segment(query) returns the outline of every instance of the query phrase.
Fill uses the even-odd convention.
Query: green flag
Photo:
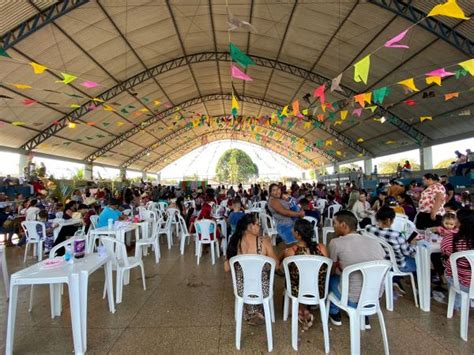
[[[232,60],[236,62],[244,68],[248,68],[246,67],[250,65],[255,65],[255,64],[252,59],[245,54],[236,46],[232,43],[231,42],[229,46],[230,48],[230,54],[232,58]]]
[[[11,57],[6,51],[3,47],[0,47],[0,56],[7,57],[7,58],[11,58]]]

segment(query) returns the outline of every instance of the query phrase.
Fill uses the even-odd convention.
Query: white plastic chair
[[[172,222],[170,218],[169,218],[165,221],[164,222],[162,218],[157,222],[158,226],[158,238],[162,235],[166,235],[167,239],[168,249],[170,249],[173,244],[172,236],[172,232],[171,228],[172,226],[171,222]]]
[[[468,341],[468,328],[469,320],[470,300],[474,299],[474,277],[471,277],[471,282],[469,288],[469,292],[466,292],[461,289],[458,274],[457,261],[462,258],[466,258],[470,265],[470,269],[474,271],[474,250],[468,250],[470,251],[465,251],[453,253],[450,257],[450,261],[452,273],[453,283],[449,290],[449,296],[447,317],[451,319],[453,315],[454,305],[456,294],[460,294],[461,298],[461,311],[460,336],[464,341]]]
[[[44,239],[46,236],[46,228],[44,222],[28,221],[22,221],[21,225],[25,233],[27,240],[26,246],[25,247],[24,262],[26,262],[28,250],[31,243],[33,246],[33,254],[38,256],[38,261],[41,261],[43,256],[43,239],[41,239],[37,229],[38,225],[41,228],[43,237]]]
[[[168,207],[168,203],[163,201],[159,201],[158,204],[158,209],[162,211],[163,212],[165,212]]]
[[[179,210],[175,208],[168,208],[166,211],[167,218],[170,219],[171,219],[171,224],[175,226],[176,236],[178,236],[179,232],[179,224],[178,217],[180,214]]]
[[[260,223],[262,224],[264,235],[267,235],[271,237],[273,246],[274,245],[276,245],[276,238],[278,235],[278,233],[274,222],[273,217],[263,212],[262,211],[259,215],[260,219]]]
[[[325,199],[318,199],[317,202],[317,207],[320,212],[321,216],[322,216],[327,203],[327,200]]]
[[[386,309],[389,311],[393,311],[394,304],[393,293],[393,277],[400,276],[398,277],[410,276],[413,293],[415,304],[417,308],[419,307],[418,303],[417,290],[414,276],[413,272],[402,272],[399,268],[396,260],[394,251],[392,246],[384,239],[366,231],[362,231],[362,234],[366,236],[379,242],[389,256],[392,266],[391,270],[387,274],[385,287]]]
[[[56,212],[55,217],[58,219],[62,219],[64,214],[63,212]]]
[[[186,223],[184,219],[181,215],[178,215],[178,219],[180,224],[180,229],[179,227],[180,233],[180,249],[181,255],[184,255],[184,253],[186,238],[188,241],[189,245],[191,236],[186,225]]]
[[[381,288],[385,281],[386,275],[392,265],[390,261],[386,260],[376,260],[352,265],[344,269],[341,276],[341,297],[340,299],[330,292],[328,297],[327,304],[328,308],[330,301],[345,312],[349,315],[350,323],[351,354],[360,354],[360,330],[365,328],[365,316],[377,314],[378,316],[382,334],[385,354],[389,354],[388,340],[385,325],[383,314],[380,307],[379,300],[379,296]],[[358,272],[362,273],[362,286],[359,300],[356,308],[349,306],[349,277],[354,272]]]
[[[124,279],[124,273],[135,267],[140,267],[142,277],[143,289],[146,290],[146,285],[144,267],[142,259],[136,256],[132,257],[127,256],[127,253],[125,243],[109,237],[101,237],[100,242],[105,246],[108,255],[112,257],[117,273],[116,280],[116,303],[122,303],[122,298]],[[105,284],[103,298],[105,298],[106,292]]]
[[[326,217],[328,221],[329,219],[330,226],[333,226],[333,220],[334,214],[341,210],[342,206],[343,205],[337,204],[336,204],[328,207],[327,215]]]
[[[398,212],[395,216],[395,218],[390,228],[396,231],[401,232],[405,231],[406,227],[407,221],[409,221],[408,217],[406,215],[398,214]]]
[[[269,257],[258,255],[239,255],[233,257],[229,260],[233,283],[233,287],[235,299],[236,342],[236,348],[240,351],[242,321],[244,304],[258,305],[262,303],[264,310],[268,348],[269,353],[273,350],[272,323],[274,319],[273,294],[274,275],[276,264],[275,260]],[[262,276],[265,265],[270,265],[269,286],[269,295],[263,295]],[[243,275],[243,294],[239,294],[237,286],[236,264],[240,265]]]
[[[314,237],[313,241],[314,241],[317,243],[319,243],[319,234],[318,221],[316,218],[309,216],[305,216],[304,219],[308,221],[313,225],[314,233]]]
[[[3,281],[7,300],[9,297],[9,278],[7,266],[5,251],[5,247],[1,245],[0,250],[0,261],[2,272],[3,277]]]
[[[285,322],[288,318],[289,299],[292,299],[292,346],[294,350],[298,351],[298,314],[299,304],[312,305],[319,305],[323,329],[325,353],[329,353],[328,309],[326,307],[326,299],[328,292],[331,269],[333,263],[331,259],[325,257],[312,255],[298,255],[285,258],[283,262],[287,286],[284,292],[284,302],[283,319]],[[297,267],[299,276],[298,295],[292,296],[291,281],[289,265],[293,264]],[[323,265],[327,266],[326,276],[323,295],[319,295],[319,273]]]
[[[215,252],[220,259],[220,253],[219,246],[217,240],[217,226],[216,222],[212,220],[203,219],[201,220],[196,220],[194,223],[196,231],[197,260],[198,266],[202,255],[202,244],[209,244],[211,249],[211,256],[213,266],[215,263]],[[214,238],[211,238],[211,225],[214,228],[212,233]]]
[[[262,210],[263,211],[265,210],[267,203],[267,201],[260,201],[256,203],[256,206]]]
[[[144,252],[143,247],[152,246],[155,254],[155,263],[159,263],[159,258],[160,260],[161,255],[158,236],[158,231],[159,227],[157,223],[153,223],[152,228],[151,237],[147,236],[136,241],[136,245],[135,256],[137,258],[141,258],[142,252]]]
[[[126,216],[130,216],[132,212],[132,210],[130,209],[125,209],[122,213]]]
[[[140,220],[144,220],[145,218],[145,216],[148,211],[145,206],[139,206],[138,208],[138,212],[139,218]]]
[[[327,237],[329,233],[333,233],[335,232],[334,227],[323,227],[323,244],[326,245],[327,245]]]
[[[90,228],[95,229],[97,228],[97,226],[99,219],[99,215],[92,215],[90,218],[91,224]]]

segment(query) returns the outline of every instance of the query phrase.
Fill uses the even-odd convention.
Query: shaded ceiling
[[[365,156],[378,156],[413,147],[474,136],[472,76],[444,78],[442,86],[426,85],[423,76],[426,72],[472,58],[472,52],[456,46],[420,25],[412,28],[405,39],[410,49],[383,49],[373,54],[368,85],[353,82],[352,65],[414,23],[381,5],[391,1],[227,1],[198,1],[83,0],[68,2],[71,11],[60,13],[65,1],[30,1],[14,7],[1,2],[0,9],[4,21],[0,30],[3,46],[15,60],[0,57],[0,94],[10,98],[0,98],[0,145],[134,169],[157,171],[201,144],[227,138],[251,141],[273,150],[305,168],[336,161],[343,161]],[[261,119],[295,100],[305,107],[304,96],[346,69],[341,82],[345,92],[326,92],[326,101],[347,103],[346,98],[416,76],[419,92],[406,94],[400,89],[395,89],[377,111],[365,110],[360,118],[351,117],[336,125],[332,121],[317,127],[303,119],[292,127],[285,124],[273,127]],[[230,74],[228,11],[238,18],[252,23],[258,32],[230,31],[231,40],[257,63],[246,70],[253,82],[231,81]],[[50,11],[55,5],[58,16],[24,38],[12,39],[16,26],[42,11]],[[436,16],[436,21],[457,33],[472,45],[474,33],[473,20],[465,21]],[[241,117],[230,123],[232,84],[239,97]],[[420,1],[405,2],[424,14],[441,1]],[[72,73],[79,78],[68,85],[55,82],[62,79],[60,72]],[[34,75],[29,62],[36,62],[50,68],[41,75]],[[457,0],[467,15],[473,15],[474,2]],[[444,94],[459,91],[459,97],[445,102]],[[86,80],[99,83],[99,87],[89,88],[79,85]],[[394,117],[394,122],[383,123],[373,118]],[[28,84],[32,89],[19,89],[12,84]],[[420,122],[420,116],[432,116],[433,120]],[[407,105],[405,100],[414,100],[416,105]]]

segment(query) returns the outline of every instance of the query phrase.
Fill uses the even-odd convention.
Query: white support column
[[[84,165],[84,179],[87,180],[93,180],[93,163],[91,162],[86,162]]]
[[[334,162],[333,165],[334,173],[340,173],[339,171],[339,167],[341,165],[337,162]]]
[[[147,175],[146,171],[142,171],[142,180],[145,181],[147,180]]]
[[[371,158],[366,158],[368,159],[364,159],[364,171],[365,175],[371,175],[373,171],[373,159]]]
[[[161,184],[161,173],[157,173],[156,176],[157,174],[157,183],[160,184]]]
[[[124,181],[126,178],[126,168],[121,167],[120,170],[120,175],[119,175],[122,181]]]
[[[24,168],[27,167],[30,161],[30,157],[27,154],[21,153],[19,155],[19,165],[18,176],[25,176],[24,172]]]
[[[429,170],[433,169],[433,167],[432,146],[428,146],[430,147],[422,147],[419,149],[420,155],[420,168],[423,170]]]

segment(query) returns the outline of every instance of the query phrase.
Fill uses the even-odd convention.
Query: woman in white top
[[[371,224],[371,208],[369,203],[367,200],[367,195],[365,191],[360,191],[359,197],[358,199],[354,204],[352,208],[352,212],[354,213],[358,220],[360,228],[365,228],[365,226]]]
[[[37,206],[36,208],[37,202],[37,200],[36,199],[32,199],[30,202],[29,207],[26,209],[25,214],[25,220],[28,221],[35,221],[37,220],[37,216],[39,213],[40,210]]]

